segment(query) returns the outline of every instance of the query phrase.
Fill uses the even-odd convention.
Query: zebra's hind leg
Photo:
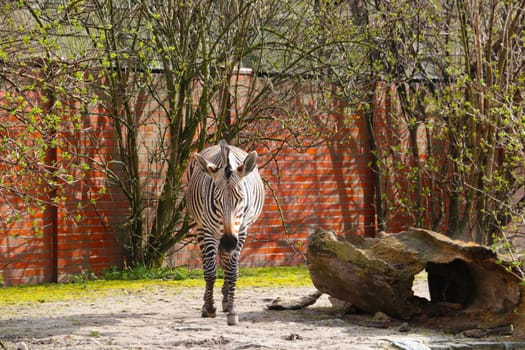
[[[222,302],[222,311],[224,312],[228,312],[228,298],[229,284],[229,280],[225,278],[224,281],[222,289],[222,293],[223,297]]]
[[[222,307],[223,305],[223,311],[227,312],[227,321],[228,325],[234,325],[238,324],[238,316],[235,307],[235,296],[236,284],[238,277],[238,264],[240,255],[240,251],[237,249],[229,253],[221,252],[221,260],[224,270],[224,284],[222,289],[223,297]]]

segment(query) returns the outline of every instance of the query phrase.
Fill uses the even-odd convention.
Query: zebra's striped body
[[[234,324],[238,323],[234,303],[235,288],[238,276],[238,266],[241,250],[244,244],[248,228],[258,217],[262,210],[264,199],[264,187],[258,172],[256,163],[257,159],[256,152],[247,153],[238,148],[221,141],[219,145],[215,145],[195,154],[189,166],[188,177],[188,189],[186,195],[187,209],[197,225],[198,237],[202,253],[203,264],[206,287],[202,312],[202,317],[215,317],[216,311],[213,299],[213,290],[216,277],[216,266],[218,254],[224,271],[224,284],[222,289],[223,299],[222,305],[224,311],[228,313],[228,324]]]

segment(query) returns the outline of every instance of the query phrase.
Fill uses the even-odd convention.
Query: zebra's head
[[[194,157],[199,168],[208,176],[212,179],[214,187],[212,185],[213,206],[216,212],[212,214],[217,216],[217,220],[222,229],[222,235],[219,247],[224,250],[230,251],[236,248],[238,243],[238,235],[243,219],[245,208],[245,194],[243,183],[246,177],[256,169],[257,159],[257,153],[254,151],[249,153],[242,162],[238,163],[237,159],[231,152],[230,147],[224,140],[220,142],[220,162],[216,163],[209,161],[199,154],[195,152]]]

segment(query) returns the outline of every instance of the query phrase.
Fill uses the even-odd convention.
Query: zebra
[[[265,195],[263,183],[258,172],[256,150],[248,153],[222,140],[219,144],[207,148],[198,153],[194,153],[188,169],[188,188],[186,194],[186,201],[188,212],[195,222],[197,227],[197,239],[201,249],[205,283],[204,304],[202,308],[202,317],[216,317],[216,309],[214,305],[213,292],[216,276],[217,255],[219,258],[224,271],[224,283],[222,289],[223,298],[222,303],[223,311],[227,313],[227,325],[234,325],[238,323],[238,317],[236,313],[234,301],[240,255],[241,250],[245,242],[248,227],[258,218],[262,210]]]

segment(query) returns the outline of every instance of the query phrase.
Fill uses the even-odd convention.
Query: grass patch
[[[176,269],[127,269],[122,271],[110,270],[101,279],[93,280],[84,280],[80,278],[70,278],[76,283],[68,283],[33,285],[14,287],[0,287],[0,305],[29,303],[34,304],[48,302],[78,300],[93,300],[100,297],[131,293],[138,293],[147,289],[157,287],[176,288],[205,287],[202,270],[190,270],[178,268]],[[268,268],[241,268],[239,274],[238,288],[239,287],[312,286],[307,267],[270,267]],[[222,272],[219,271],[217,284],[221,285]]]
[[[155,279],[175,280],[180,281],[191,279],[203,278],[203,274],[202,270],[192,270],[184,268],[168,268],[164,267],[156,268],[149,268],[142,266],[132,268],[127,268],[123,269],[111,268],[103,274],[102,279],[109,280],[132,280]]]

